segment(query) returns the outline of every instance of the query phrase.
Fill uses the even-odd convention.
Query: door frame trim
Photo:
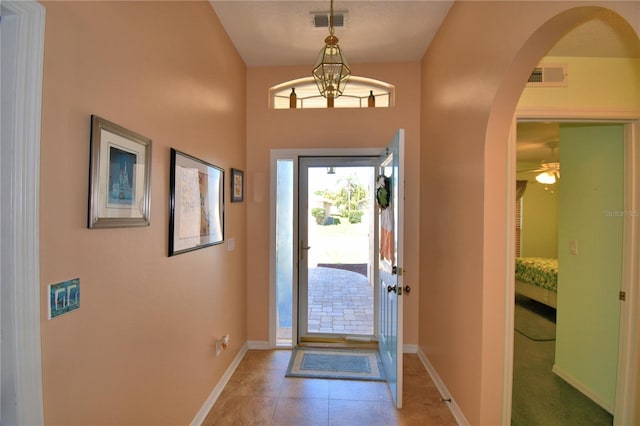
[[[12,184],[3,184],[3,198],[19,200],[10,204],[1,221],[8,222],[12,230],[9,241],[2,241],[2,253],[11,253],[11,270],[2,270],[2,279],[7,279],[14,310],[9,313],[11,322],[8,326],[12,335],[6,337],[4,344],[13,345],[13,359],[3,361],[10,362],[12,390],[9,394],[12,403],[11,418],[4,412],[2,420],[22,424],[44,424],[43,403],[40,317],[39,224],[39,194],[42,94],[43,67],[44,59],[45,8],[36,1],[5,1],[1,7],[17,15],[16,70],[16,92],[9,102],[13,105],[14,116],[2,125],[10,125],[13,138],[2,142],[12,150],[11,158],[5,160],[9,165]],[[3,402],[6,398],[7,389],[3,387]],[[6,373],[3,369],[2,374],[4,385]]]
[[[297,253],[298,229],[297,213],[298,209],[298,193],[297,189],[299,157],[347,156],[379,156],[384,152],[384,148],[339,148],[301,149],[292,148],[288,149],[270,149],[270,187],[269,254],[270,271],[269,276],[269,333],[268,348],[277,348],[277,308],[276,285],[276,244],[277,164],[277,160],[293,160],[294,189],[293,200],[293,231],[294,253]],[[297,321],[298,315],[296,302],[298,298],[297,289],[298,285],[297,270],[292,273],[293,279],[292,312],[293,319],[292,328],[292,343],[298,341],[297,328]],[[294,261],[294,269],[296,269]]]
[[[639,367],[637,362],[638,344],[637,337],[640,305],[640,273],[638,265],[640,261],[640,217],[636,215],[626,215],[624,222],[623,261],[622,289],[627,292],[626,309],[621,309],[619,347],[616,390],[616,398],[614,412],[614,424],[628,424],[633,421],[638,381],[637,374]],[[518,120],[537,121],[618,123],[624,125],[625,134],[624,147],[624,201],[626,211],[640,212],[640,198],[637,194],[640,188],[640,110],[579,110],[570,112],[557,109],[517,109],[514,116],[507,149],[507,182],[515,181],[516,157],[516,124]],[[514,310],[512,301],[515,293],[513,220],[515,206],[509,201],[515,198],[515,186],[508,183],[506,192],[507,220],[505,224],[507,231],[505,270],[506,282],[505,295],[505,360],[503,406],[503,418],[510,421],[512,412],[513,358],[514,351],[513,344]]]
[[[308,332],[308,313],[299,307],[308,307],[308,276],[304,287],[305,280],[299,277],[304,275],[299,267],[298,272],[298,295],[297,304],[298,312],[297,345],[316,345],[341,347],[346,346],[377,346],[376,340],[378,331],[377,325],[378,313],[376,309],[378,297],[375,291],[376,274],[372,273],[369,278],[373,293],[374,327],[371,335],[344,333]],[[375,183],[375,176],[378,171],[380,155],[331,155],[329,156],[298,156],[298,179],[294,186],[298,193],[297,213],[295,216],[298,220],[298,239],[294,241],[294,254],[298,254],[298,263],[301,249],[298,245],[305,239],[300,231],[305,226],[309,226],[308,220],[301,214],[303,209],[310,209],[308,192],[306,202],[301,196],[303,187],[309,183],[308,172],[305,177],[303,168],[318,167],[369,167],[374,170],[371,183]],[[370,268],[375,268],[375,254],[377,250],[374,246],[374,242],[377,237],[378,216],[375,211],[375,205],[372,201],[369,209],[372,220],[370,224],[371,236],[369,240],[368,252]],[[306,264],[305,268],[308,274],[310,265]],[[373,202],[373,194],[371,194],[371,199]]]

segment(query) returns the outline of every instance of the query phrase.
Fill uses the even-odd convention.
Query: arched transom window
[[[334,108],[367,108],[369,104],[369,98],[372,93],[376,101],[374,107],[393,107],[395,86],[385,82],[363,77],[351,76],[343,94],[334,100]],[[270,107],[274,109],[290,109],[290,96],[293,88],[296,95],[295,107],[300,109],[317,108],[327,108],[327,99],[320,95],[313,77],[308,77],[289,81],[279,84],[269,89]]]

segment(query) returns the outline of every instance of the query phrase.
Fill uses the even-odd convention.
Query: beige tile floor
[[[206,418],[202,425],[271,425],[286,426],[323,425],[366,426],[381,425],[456,425],[455,420],[445,402],[440,402],[440,395],[416,354],[404,355],[404,407],[398,411],[394,406],[385,382],[292,378],[284,377],[292,351],[286,350],[260,351],[249,350]]]

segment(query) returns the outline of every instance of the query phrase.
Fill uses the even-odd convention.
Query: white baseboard
[[[248,349],[253,350],[268,350],[273,349],[271,346],[268,341],[247,341],[247,343]]]
[[[462,426],[466,426],[470,424],[462,412],[457,404],[453,399],[445,384],[440,378],[435,369],[428,359],[425,353],[418,346],[417,351],[418,356],[429,374],[440,393],[442,397],[442,399],[447,401],[447,404],[457,423]]]
[[[403,347],[403,353],[407,353],[414,354],[418,352],[418,345],[416,344],[404,344]]]
[[[244,357],[248,349],[248,345],[246,343],[241,349],[223,375],[199,411],[191,422],[191,426],[201,426],[206,417],[218,398],[231,377]]]
[[[614,406],[592,390],[586,385],[559,367],[555,363],[552,368],[552,372],[589,398],[608,412],[613,415],[614,413]]]

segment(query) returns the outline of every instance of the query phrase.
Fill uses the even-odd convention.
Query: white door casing
[[[39,169],[45,10],[39,3],[32,1],[3,1],[1,7],[2,69],[1,152],[0,157],[2,173],[0,177],[3,203],[0,217],[2,237],[1,242],[0,291],[2,340],[1,354],[2,400],[0,415],[2,424],[44,424],[40,335],[39,251]]]
[[[292,211],[293,225],[293,240],[294,246],[292,251],[295,257],[299,255],[298,214],[298,194],[299,174],[298,165],[300,157],[333,157],[337,156],[346,157],[376,157],[381,155],[382,150],[378,148],[365,148],[307,149],[302,148],[298,149],[273,149],[270,153],[271,172],[270,187],[270,234],[270,262],[269,323],[269,340],[265,342],[249,341],[249,347],[255,349],[265,349],[277,347],[276,335],[278,326],[277,313],[277,297],[276,254],[277,244],[276,240],[277,194],[277,161],[288,160],[293,161],[293,178],[294,182]],[[298,322],[297,301],[299,297],[298,292],[298,269],[296,265],[291,272],[293,277],[292,314],[293,329],[292,340],[293,344],[298,341]]]
[[[623,265],[623,277],[622,288],[626,294],[626,300],[621,303],[620,330],[616,396],[614,411],[614,425],[632,424],[638,399],[637,390],[638,377],[637,372],[640,367],[637,362],[638,344],[637,338],[640,279],[639,263],[640,242],[640,200],[637,195],[640,181],[640,118],[636,112],[627,112],[600,110],[580,111],[553,111],[545,109],[522,109],[516,112],[513,122],[508,147],[508,158],[507,181],[515,181],[516,157],[516,120],[539,121],[620,123],[625,125],[624,180],[624,203],[626,212],[632,212],[624,217]],[[511,395],[513,376],[513,328],[514,324],[513,309],[514,281],[513,236],[514,222],[505,223],[509,237],[506,253],[507,258],[505,275],[506,279],[505,334],[505,391],[503,395],[503,420],[510,422],[512,400]],[[508,184],[506,194],[507,200],[515,199],[515,186]],[[514,218],[513,203],[507,202],[508,218]]]

